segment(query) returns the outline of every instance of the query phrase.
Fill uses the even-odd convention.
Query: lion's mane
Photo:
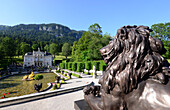
[[[106,71],[105,72],[103,76],[100,80],[99,82],[102,86],[105,92],[109,93],[111,91],[116,87],[119,91],[124,93],[128,93],[138,86],[137,85],[142,81],[150,78],[154,79],[160,82],[161,83],[166,83],[165,75],[169,75],[169,64],[166,59],[162,56],[166,51],[164,47],[162,42],[158,39],[151,37],[149,33],[152,31],[149,27],[145,26],[124,26],[118,30],[116,35],[112,41],[106,46],[101,49],[100,51],[104,58],[104,60],[107,65]]]

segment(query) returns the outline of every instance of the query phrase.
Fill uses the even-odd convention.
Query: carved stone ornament
[[[104,74],[99,81],[100,87],[93,86],[85,87],[83,91],[85,93],[84,97],[86,101],[90,106],[94,110],[170,110],[170,73],[169,64],[167,60],[162,56],[166,51],[161,40],[154,38],[150,36],[150,32],[153,31],[146,26],[124,26],[118,30],[116,35],[113,40],[111,40],[109,44],[101,49],[100,51],[102,55],[107,66],[106,70],[105,70]]]

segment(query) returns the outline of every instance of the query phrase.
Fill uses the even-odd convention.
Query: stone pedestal
[[[83,99],[81,100],[75,101],[74,104],[74,109],[77,110],[91,110],[91,109],[87,102]]]

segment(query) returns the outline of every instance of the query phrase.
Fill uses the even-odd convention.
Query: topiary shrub
[[[92,70],[93,68],[93,64],[95,66],[95,70],[98,71],[99,70],[99,66],[100,62],[99,61],[96,61],[92,62]]]
[[[71,70],[72,70],[72,62],[68,62],[68,69]]]
[[[85,69],[87,70],[91,70],[91,62],[85,62]]]
[[[56,70],[57,74],[58,73],[62,72],[60,70]]]
[[[60,83],[56,83],[58,84],[54,84],[52,88],[52,90],[59,89],[61,85]]]
[[[61,80],[61,84],[65,84],[67,83],[63,80]]]
[[[77,64],[78,63],[74,62],[72,64],[72,71],[76,71],[77,69]]]
[[[62,63],[66,63],[68,61],[66,60],[62,60]]]
[[[63,69],[62,68],[62,63],[60,63],[59,66],[59,68]]]
[[[53,85],[53,89],[52,87],[53,90],[57,89],[57,84]]]
[[[65,69],[68,69],[68,62],[66,62],[65,65]]]
[[[99,68],[100,71],[105,71],[106,67],[106,65],[104,61],[102,61],[104,60],[100,61]]]
[[[62,69],[65,69],[65,63],[60,63],[59,67]]]
[[[35,80],[39,80],[43,79],[43,75],[39,74],[35,75],[34,78]]]
[[[86,63],[82,62],[82,72],[85,68],[85,64]]]
[[[77,65],[77,72],[82,72],[84,68],[84,63],[80,62],[78,62]]]

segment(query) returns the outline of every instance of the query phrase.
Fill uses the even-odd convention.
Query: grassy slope
[[[60,55],[56,55],[55,58],[53,56],[53,61],[56,60],[61,60],[66,59],[65,56]],[[70,56],[66,57],[69,59],[72,57]]]
[[[60,51],[59,55],[56,55],[54,59],[54,55],[53,57],[53,61],[56,60],[61,60],[66,59],[65,55],[64,57]],[[69,59],[72,57],[70,56],[67,57]]]

